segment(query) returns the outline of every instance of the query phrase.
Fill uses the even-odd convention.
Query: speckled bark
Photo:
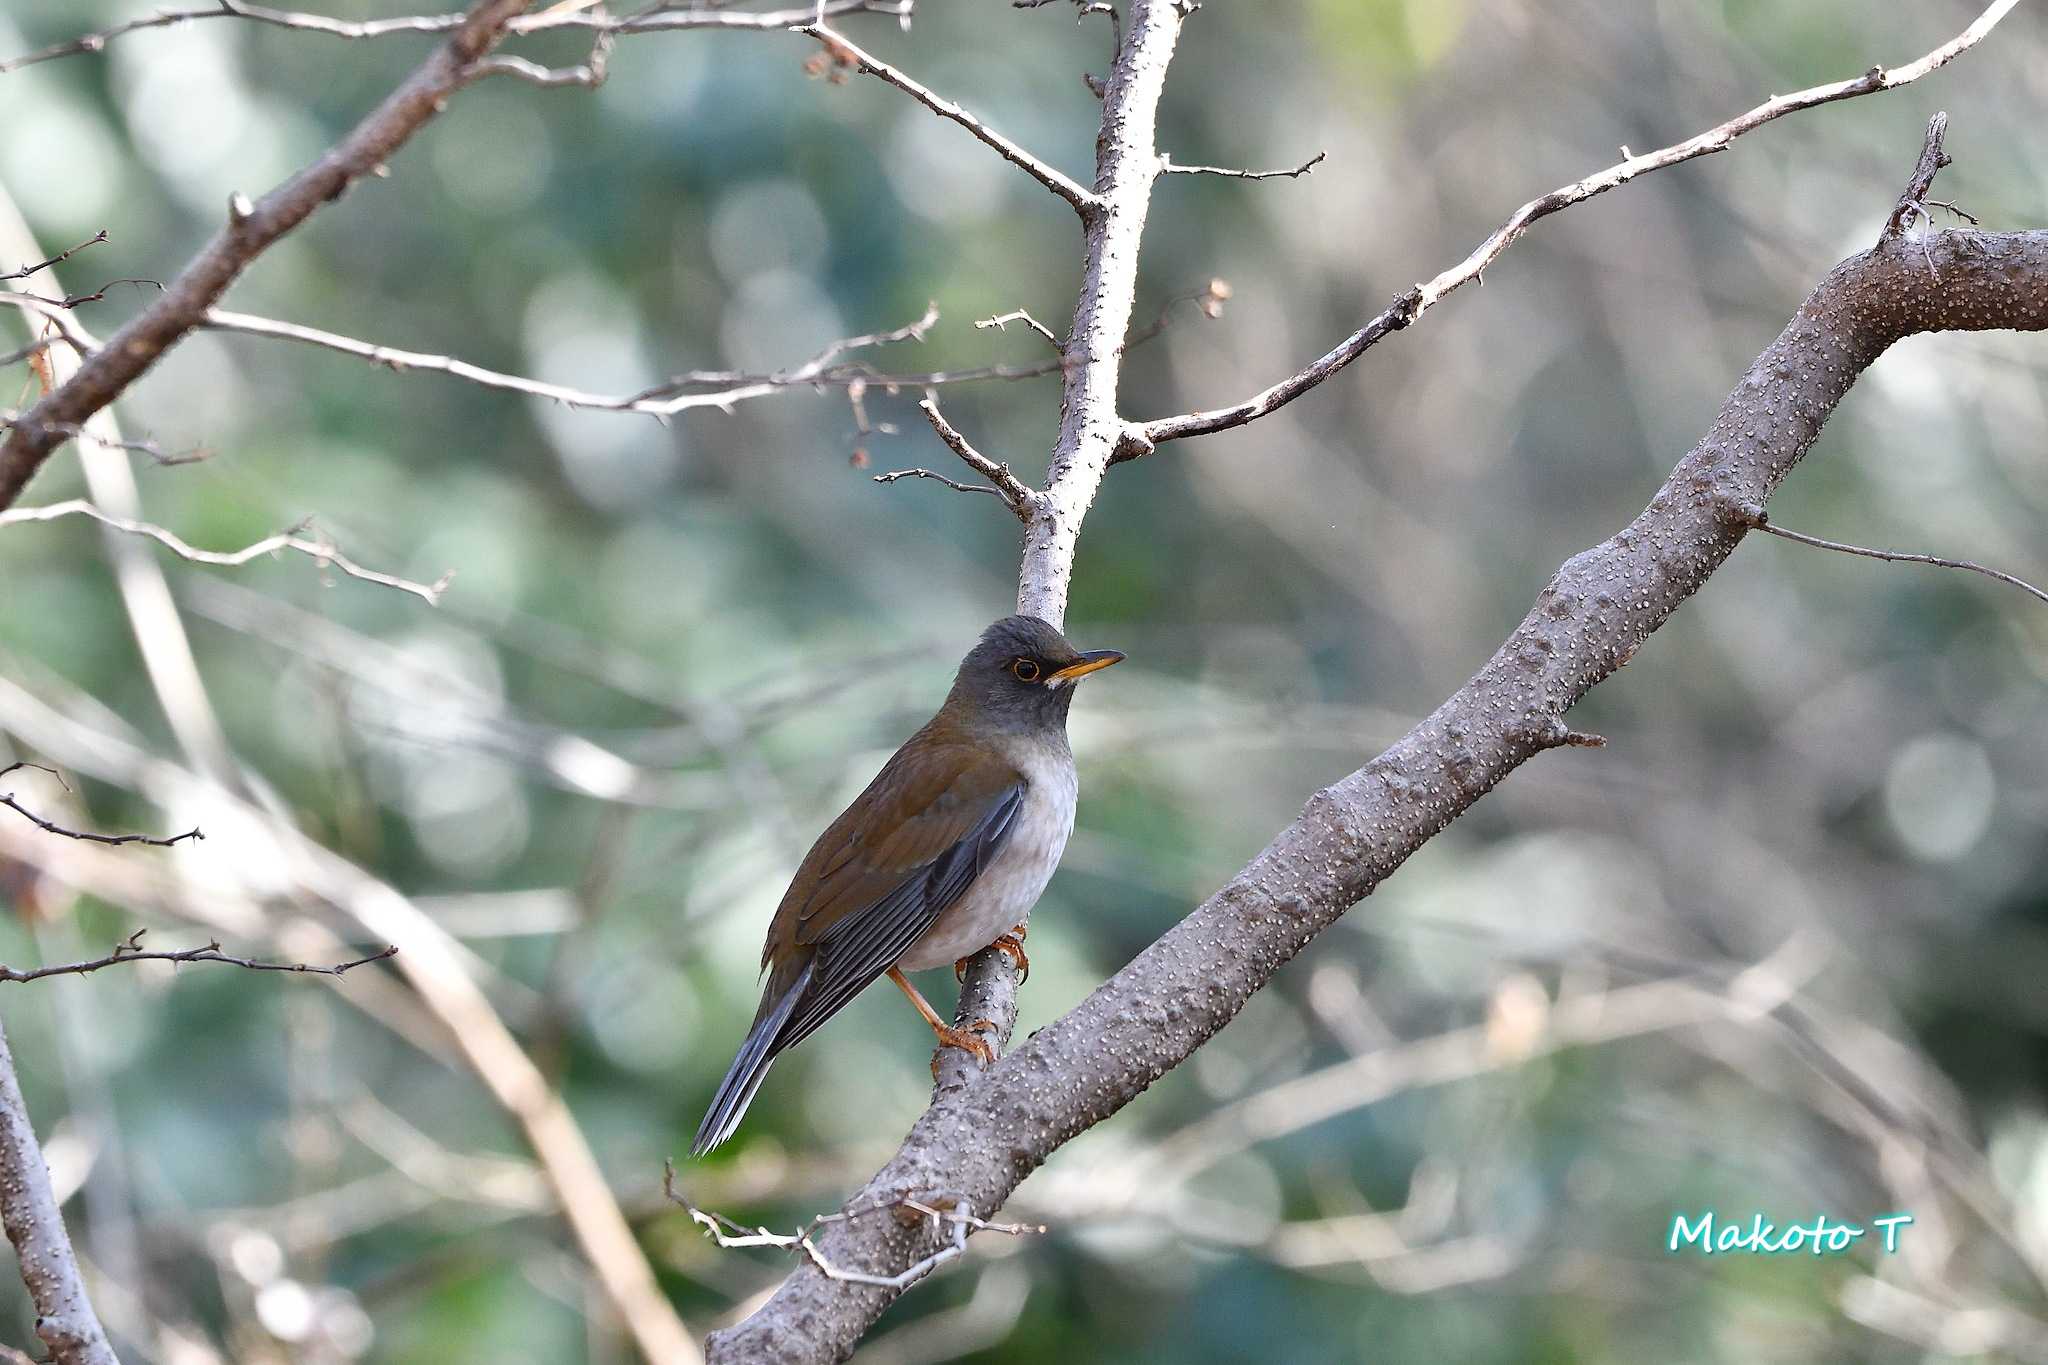
[[[119,1365],[89,1301],[21,1092],[4,1030],[0,1030],[0,1174],[0,1219],[16,1251],[22,1278],[37,1312],[36,1331],[56,1365]]]
[[[1894,240],[1836,266],[1737,385],[1704,438],[1683,458],[1640,516],[1611,539],[1566,561],[1512,635],[1472,679],[1383,755],[1309,799],[1301,816],[1223,888],[1074,1009],[1010,1053],[976,1083],[942,1097],[917,1123],[896,1156],[848,1204],[866,1207],[900,1193],[951,1194],[987,1217],[1034,1168],[1071,1137],[1109,1116],[1216,1033],[1300,949],[1524,760],[1565,740],[1564,712],[1623,663],[1731,553],[1744,534],[1741,507],[1762,504],[1802,457],[1855,377],[1899,337],[1926,331],[2048,328],[2048,232],[1942,232],[1927,243]],[[844,1360],[896,1293],[833,1281],[802,1263],[757,1314],[709,1342],[713,1362]],[[874,1215],[830,1226],[818,1241],[832,1265],[886,1275],[915,1263],[939,1245],[929,1229]]]
[[[1093,201],[1083,212],[1082,275],[1069,339],[1064,343],[1061,420],[1044,487],[1026,523],[1019,578],[1018,610],[1062,625],[1079,531],[1126,429],[1118,410],[1120,370],[1136,292],[1141,245],[1154,184],[1162,173],[1155,137],[1156,111],[1185,15],[1169,0],[1140,0],[1131,6],[1127,31],[1104,92]],[[1007,1046],[1016,1018],[1020,975],[1016,964],[1001,952],[983,951],[970,964],[956,1011],[955,1026],[971,1029],[984,1019],[993,1023],[998,1046]],[[935,1098],[967,1087],[980,1076],[977,1062],[959,1049],[941,1049],[936,1060]]]

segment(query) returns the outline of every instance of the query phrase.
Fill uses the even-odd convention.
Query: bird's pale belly
[[[1016,824],[1000,851],[958,901],[897,962],[902,971],[917,971],[951,964],[978,951],[1023,922],[1049,882],[1073,830],[1078,787],[1070,763],[1045,774],[1036,774]]]

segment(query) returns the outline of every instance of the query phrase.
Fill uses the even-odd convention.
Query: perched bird
[[[692,1152],[701,1155],[731,1136],[777,1055],[802,1041],[873,981],[886,974],[904,992],[944,1046],[960,1047],[992,1062],[993,1049],[973,1032],[954,1029],[928,1004],[903,973],[955,964],[994,944],[1023,962],[1025,918],[1050,879],[1073,829],[1078,787],[1065,726],[1076,680],[1125,658],[1118,650],[1078,651],[1046,620],[1020,614],[994,622],[964,658],[943,708],[891,757],[874,780],[826,830],[801,863],[770,924],[761,962],[767,979],[755,1020],[696,1134]]]

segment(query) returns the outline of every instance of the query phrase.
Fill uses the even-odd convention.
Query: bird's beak
[[[1069,684],[1083,676],[1108,667],[1122,661],[1126,657],[1122,652],[1113,650],[1082,651],[1077,662],[1052,673],[1046,680],[1048,687]]]

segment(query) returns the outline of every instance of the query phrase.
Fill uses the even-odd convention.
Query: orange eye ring
[[[1027,657],[1018,657],[1011,662],[1010,670],[1015,677],[1028,684],[1038,682],[1042,675],[1041,667],[1036,661]]]

